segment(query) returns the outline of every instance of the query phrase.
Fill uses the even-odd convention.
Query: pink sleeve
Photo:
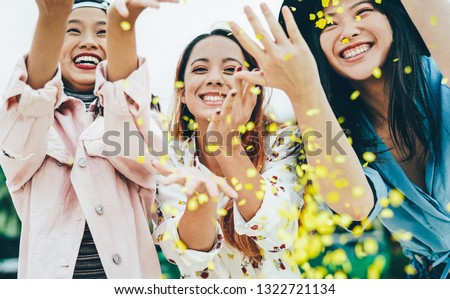
[[[26,65],[26,55],[17,64],[6,91],[3,103],[0,108],[0,164],[5,173],[10,191],[14,192],[29,180],[41,165],[46,155],[47,147],[47,134],[54,120],[54,108],[62,97],[63,91],[63,87],[59,68],[55,75],[43,88],[36,90],[32,88],[26,83],[28,76]]]
[[[104,107],[104,131],[103,140],[104,146],[102,156],[108,159],[119,172],[132,181],[144,187],[155,188],[154,181],[155,171],[151,163],[155,156],[161,154],[163,149],[161,121],[160,114],[150,110],[151,96],[147,66],[145,60],[141,58],[139,62],[139,67],[126,79],[113,82],[107,81],[107,63],[100,63],[97,72],[96,93],[99,97],[100,102]]]

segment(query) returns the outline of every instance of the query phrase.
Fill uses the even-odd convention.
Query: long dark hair
[[[390,134],[395,146],[400,150],[403,161],[408,161],[416,156],[416,139],[422,144],[425,156],[430,150],[429,141],[435,141],[438,135],[438,121],[431,111],[430,103],[431,94],[425,74],[421,56],[429,54],[424,42],[405,9],[399,0],[389,0],[383,1],[379,4],[372,0],[370,1],[375,8],[387,17],[393,32],[393,42],[384,66],[384,76],[388,76],[385,93],[389,100],[388,111],[388,121]],[[328,62],[320,46],[320,38],[321,30],[315,27],[314,22],[307,19],[307,12],[314,13],[322,9],[321,1],[311,0],[304,0],[305,7],[299,8],[294,13],[297,23],[317,62],[322,85],[326,93],[331,106],[337,117],[344,116],[345,122],[341,125],[347,134],[351,134],[355,151],[360,157],[365,149],[372,148],[376,145],[376,140],[370,140],[361,134],[361,126],[362,118],[360,112],[365,109],[360,101],[351,101],[350,96],[354,90],[347,79],[341,77],[334,71]],[[429,121],[431,135],[429,138],[424,122],[424,118]],[[410,74],[405,74],[404,68],[408,66],[414,71]],[[280,21],[284,27],[284,22],[280,15]],[[285,2],[293,2],[293,0],[286,0]]]
[[[264,90],[261,88],[261,92],[258,96],[257,101],[250,119],[254,124],[254,129],[246,132],[240,136],[244,147],[248,156],[257,170],[261,171],[266,157],[265,150],[265,133],[264,126],[266,119],[264,115],[263,108]],[[254,266],[258,265],[262,258],[259,248],[254,241],[249,236],[237,234],[234,228],[233,209],[233,199],[230,199],[224,207],[228,214],[219,218],[219,222],[224,233],[224,238],[229,245],[238,249],[250,258]],[[230,39],[240,47],[249,70],[259,67],[256,60],[244,49],[230,31],[222,29],[215,29],[210,33],[202,34],[193,39],[187,46],[179,59],[176,71],[175,82],[183,82],[188,61],[195,46],[201,41],[212,36],[221,36]],[[192,121],[195,121],[195,117],[189,110],[186,104],[182,103],[180,99],[184,92],[183,83],[180,88],[176,88],[175,108],[171,122],[171,128],[175,138],[182,139],[194,136],[194,130],[189,126]]]

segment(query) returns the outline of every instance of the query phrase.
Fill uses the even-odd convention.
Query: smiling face
[[[337,6],[331,5],[323,10],[324,14],[332,17],[333,22],[325,27],[320,36],[320,42],[322,50],[333,69],[340,75],[353,81],[361,81],[373,79],[372,73],[375,68],[382,68],[385,62],[392,45],[393,39],[392,29],[386,16],[376,9],[376,7],[369,1],[365,0],[341,0]]]
[[[72,90],[78,92],[90,92],[94,89],[95,83],[95,71],[98,64],[106,58],[106,13],[99,9],[86,7],[73,10],[69,17],[66,33],[60,59],[63,80],[65,85]]]
[[[181,102],[187,105],[188,109],[193,115],[198,123],[207,122],[219,107],[221,107],[226,96],[232,87],[233,83],[232,76],[237,67],[243,67],[244,60],[244,56],[241,50],[237,44],[228,38],[221,36],[210,36],[198,42],[194,47],[187,63],[184,75],[184,91],[181,97]]]

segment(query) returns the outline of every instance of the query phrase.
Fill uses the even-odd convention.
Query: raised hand
[[[130,13],[137,12],[139,13],[141,11],[148,7],[149,8],[153,8],[157,9],[160,7],[160,3],[165,2],[177,3],[179,1],[177,0],[116,0],[113,5],[117,10],[120,16],[124,17],[125,18],[129,17]]]
[[[67,17],[70,13],[71,12],[74,1],[72,0],[36,0],[40,16],[48,15],[49,16],[63,16]]]
[[[313,56],[309,48],[303,38],[295,22],[293,15],[288,7],[282,7],[282,13],[285,20],[289,37],[284,32],[281,26],[277,21],[266,4],[261,4],[262,11],[272,33],[275,39],[274,41],[264,28],[252,9],[247,6],[243,9],[254,31],[264,48],[262,48],[244,32],[240,29],[238,25],[232,22],[231,27],[234,35],[249,53],[255,57],[263,72],[254,73],[242,72],[235,75],[254,84],[282,89],[289,95],[295,95],[298,89],[304,86],[308,86],[312,81],[319,80],[317,66]]]
[[[228,184],[224,178],[213,176],[207,176],[197,168],[191,167],[170,168],[165,165],[162,165],[158,160],[154,160],[152,164],[163,177],[164,175],[163,185],[178,184],[184,187],[184,190],[188,198],[192,197],[195,193],[206,194],[211,199],[217,199],[221,192],[231,198],[236,198],[238,193]]]

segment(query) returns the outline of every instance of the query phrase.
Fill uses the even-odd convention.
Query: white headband
[[[81,2],[73,5],[72,11],[78,8],[87,7],[98,8],[106,11],[108,9],[109,3],[106,1],[101,2],[103,3],[99,3],[91,1],[84,1],[86,2]]]

